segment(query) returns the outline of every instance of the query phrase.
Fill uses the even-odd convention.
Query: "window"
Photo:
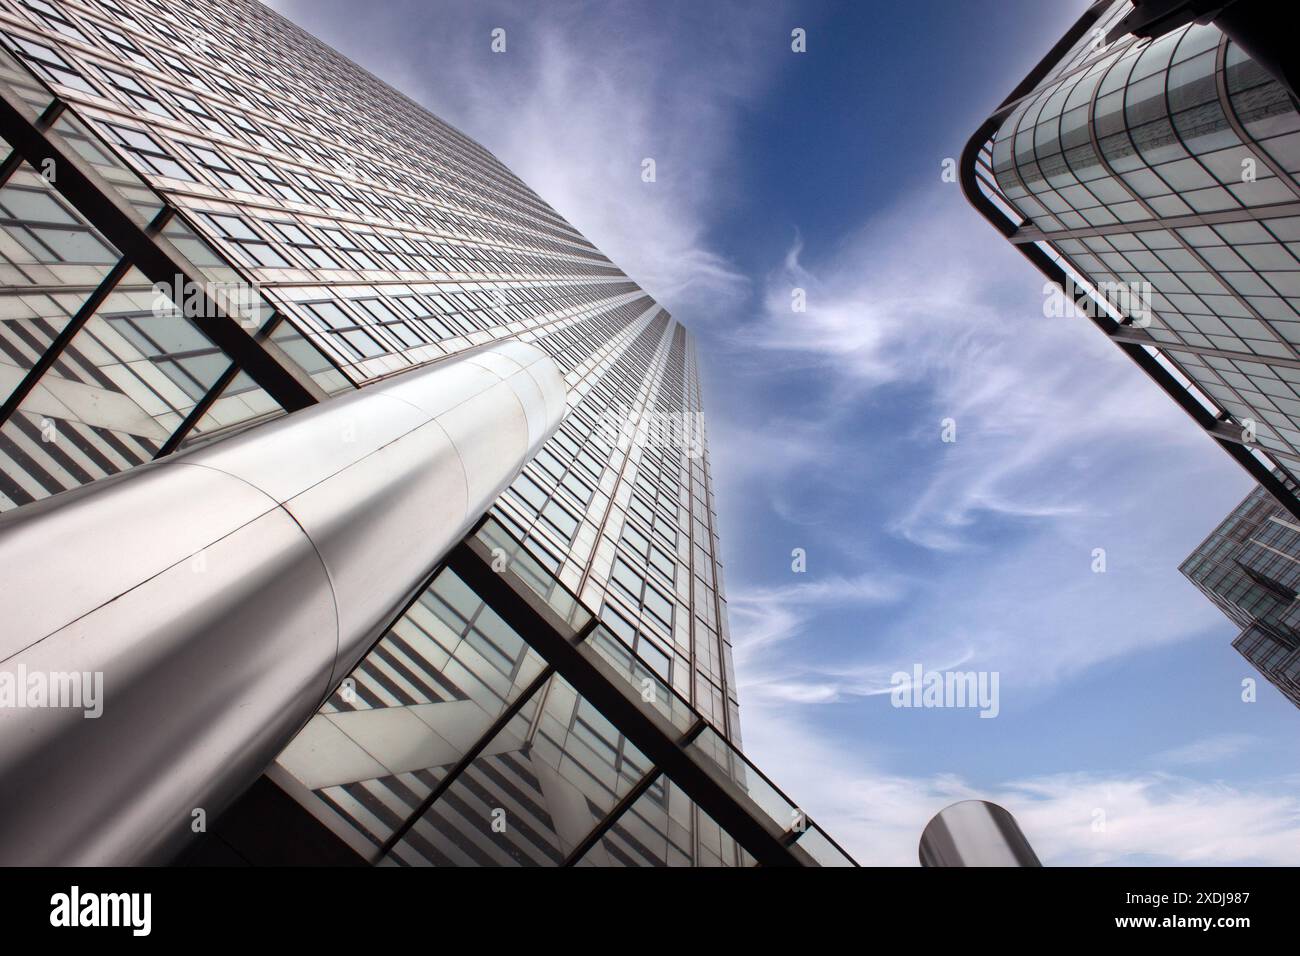
[[[635,649],[638,656],[666,682],[670,680],[671,657],[652,641],[642,636],[638,642]]]
[[[46,24],[65,37],[82,42],[88,42],[86,36],[72,24],[65,13],[44,0],[22,0],[23,4],[42,18]]]
[[[315,266],[320,268],[335,269],[341,268],[340,263],[332,256],[311,236],[301,227],[294,223],[273,221],[265,223],[282,241],[290,245]]]
[[[593,493],[593,489],[571,472],[562,480],[562,485],[566,491],[573,495],[578,502],[585,506],[590,500]]]
[[[17,241],[39,264],[114,264],[120,258],[116,251],[100,240],[93,231],[70,213],[51,192],[11,185],[0,190],[0,227]]]
[[[651,548],[650,557],[650,561],[651,567],[658,571],[670,584],[674,579],[675,565],[671,558],[662,550],[658,546]]]
[[[274,145],[254,122],[238,113],[230,113],[228,118],[251,144],[262,150],[273,150]]]
[[[111,142],[135,156],[142,167],[153,174],[191,182],[195,181],[193,176],[170,156],[164,149],[146,133],[132,128],[108,123],[100,123],[100,129]]]
[[[185,148],[195,162],[202,166],[216,182],[232,190],[255,194],[259,191],[235,168],[225,156],[210,148],[193,144],[184,144]]]
[[[61,85],[97,96],[102,94],[58,53],[49,47],[21,37],[5,34],[16,49],[35,70],[38,74],[51,83]]]
[[[542,511],[542,515],[559,533],[566,542],[572,539],[578,527],[579,521],[553,498]]]
[[[197,126],[210,132],[216,133],[222,136],[229,136],[228,132],[222,123],[215,118],[200,101],[184,94],[173,91],[173,96],[184,112],[188,114]]]
[[[363,270],[377,270],[381,268],[358,244],[357,240],[346,230],[335,228],[322,228],[321,232],[329,238],[337,250],[342,254],[342,258],[355,268]]]
[[[392,252],[384,238],[371,233],[359,233],[360,240],[375,253],[380,260],[390,269],[398,271],[410,271],[410,266],[403,261],[401,257]]]
[[[330,192],[314,177],[308,174],[295,171],[294,176],[300,186],[308,192],[319,205],[332,209],[341,209],[340,205]]]
[[[233,215],[204,213],[203,216],[216,232],[236,249],[242,259],[254,266],[270,268],[281,268],[293,266],[272,245],[250,227],[242,218]]]
[[[211,344],[189,321],[174,313],[162,314],[138,312],[104,316],[111,326],[157,367],[194,402],[201,400],[217,379],[231,364],[231,360]],[[257,387],[245,375],[242,391]]]
[[[153,63],[126,35],[110,27],[100,26],[100,33],[110,46],[125,59],[135,65],[152,69],[157,69]]]
[[[548,496],[544,490],[525,474],[521,474],[511,486],[512,490],[528,504],[536,512],[540,512],[545,505]]]
[[[380,343],[337,304],[331,301],[308,304],[304,306],[317,320],[322,326],[330,331],[335,341],[343,347],[343,351],[350,354],[355,358],[368,358],[383,354],[388,351]]]
[[[264,162],[249,160],[248,165],[254,173],[269,189],[272,194],[284,199],[295,202],[303,203],[303,197],[285,179],[278,170]]]
[[[612,581],[626,591],[634,603],[639,603],[643,584],[643,579],[627,563],[620,559],[616,559],[611,576]]]
[[[606,604],[601,610],[601,619],[609,629],[625,642],[628,647],[634,647],[636,638],[636,628],[621,615]]]
[[[171,118],[172,114],[163,105],[153,92],[132,76],[106,67],[100,67],[100,71],[112,86],[125,100],[138,108],[154,115]]]
[[[375,320],[375,324],[381,327],[400,342],[404,347],[409,348],[424,344],[423,340],[394,308],[388,304],[388,300],[377,298],[352,301],[363,309]]]
[[[644,599],[645,607],[661,622],[670,630],[672,626],[674,605],[657,590],[653,587],[646,586]]]

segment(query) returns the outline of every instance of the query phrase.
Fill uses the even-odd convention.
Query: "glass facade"
[[[583,607],[525,543],[513,537],[500,516],[488,516],[474,535],[457,549],[404,614],[280,757],[270,776],[367,861],[381,865],[767,865],[850,866],[854,862],[665,680],[662,661],[645,659]]]
[[[1107,333],[1156,377],[1219,442],[1295,509],[1294,478],[1300,466],[1300,114],[1286,90],[1213,25],[1188,24],[1151,41],[1127,35],[1106,43],[1106,35],[1133,6],[1126,0],[1089,10],[1063,56],[1033,78],[1027,91],[1008,100],[971,141],[964,163],[968,197],[1056,281],[1056,268],[1081,291],[1083,303]]]
[[[1300,707],[1300,605],[1296,600],[1300,584],[1300,524],[1261,489],[1257,488],[1204,540],[1179,568],[1241,631],[1232,645],[1264,676],[1296,705]]]
[[[0,510],[9,510],[486,343],[517,338],[549,353],[565,377],[569,407],[560,428],[492,507],[486,533],[508,558],[509,578],[542,607],[522,625],[452,565],[411,588],[419,594],[269,772],[372,863],[753,864],[755,840],[772,859],[828,865],[852,862],[740,755],[739,715],[697,361],[690,333],[485,149],[268,9],[247,0],[0,0],[0,275]],[[581,645],[578,664],[536,646],[541,626]]]

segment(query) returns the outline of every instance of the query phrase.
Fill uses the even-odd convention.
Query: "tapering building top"
[[[382,620],[344,620],[358,608],[329,600],[370,593],[357,583],[384,568],[335,567],[359,521],[338,528],[321,512],[300,523],[331,575],[312,597],[357,644],[322,698],[309,701],[296,739],[257,739],[258,748],[287,746],[266,777],[362,860],[386,863],[852,863],[846,855],[741,756],[738,709],[695,347],[687,330],[486,150],[287,21],[251,0],[0,0],[0,67],[0,136],[10,148],[0,174],[0,512],[0,561],[19,562],[36,540],[13,532],[52,513],[95,524],[105,518],[78,489],[177,453],[205,468],[229,453],[233,462],[308,434],[349,445],[377,418],[366,396],[397,395],[416,378],[439,397],[421,411],[450,436],[469,501],[515,476],[462,544],[424,554],[429,573],[382,583],[405,602]],[[118,723],[120,708],[100,721],[98,741],[135,739],[141,760],[167,757],[166,723]],[[128,820],[91,850],[60,843],[61,859],[113,863],[141,842]],[[116,639],[140,659],[168,652],[193,623],[180,613],[168,634],[124,631]],[[437,403],[472,395],[488,421],[522,429],[506,444]],[[159,793],[177,781],[151,777],[149,796],[176,808],[219,786],[197,773],[194,794]],[[372,512],[394,530],[400,502],[373,485]],[[190,824],[160,811],[158,853]],[[343,474],[370,453],[350,447],[329,455]],[[18,827],[43,808],[20,799],[6,819]],[[52,851],[15,834],[28,861]],[[108,560],[112,537],[95,535],[93,560]],[[17,855],[0,826],[0,857]],[[514,449],[549,434],[535,455]],[[61,629],[30,644],[52,648]],[[97,627],[99,608],[76,622]]]

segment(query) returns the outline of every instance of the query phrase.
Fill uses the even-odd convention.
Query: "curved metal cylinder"
[[[919,856],[922,865],[928,867],[1039,867],[1041,863],[1012,815],[1001,806],[987,801],[967,800],[953,804],[936,814],[927,825],[920,839]]]
[[[129,864],[167,861],[191,837],[200,818],[211,819],[262,772],[384,630],[438,563],[558,426],[568,397],[556,363],[535,347],[513,340],[395,377],[202,448],[0,515],[0,578],[6,590],[0,656],[0,864]]]

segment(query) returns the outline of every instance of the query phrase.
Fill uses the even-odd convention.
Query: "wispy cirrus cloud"
[[[1260,741],[1254,735],[1237,733],[1211,735],[1191,742],[1187,744],[1160,752],[1152,757],[1152,763],[1161,766],[1191,766],[1217,764],[1246,752],[1258,745]]]
[[[1174,568],[1201,535],[1185,516],[1207,510],[1196,482],[1150,484],[1145,474],[1234,476],[1197,428],[1086,320],[1044,317],[1041,279],[954,194],[936,185],[935,193],[904,197],[893,211],[873,219],[839,251],[814,267],[804,263],[798,237],[768,282],[764,314],[735,333],[735,346],[779,357],[784,376],[803,382],[800,401],[781,408],[784,418],[771,440],[779,445],[796,435],[788,457],[758,455],[775,512],[790,524],[814,527],[837,546],[835,574],[850,579],[911,545],[935,555],[914,578],[906,606],[879,600],[862,606],[862,641],[825,639],[846,627],[829,605],[793,599],[796,592],[777,584],[736,594],[736,643],[743,694],[806,704],[835,702],[882,692],[891,674],[920,662],[933,670],[972,660],[977,668],[1001,671],[1013,691],[1065,682],[1106,661],[1206,632],[1219,618],[1180,581]],[[874,528],[853,521],[862,503],[886,500]],[[887,472],[872,471],[874,449],[903,449]],[[806,291],[807,312],[791,308],[791,289]],[[900,394],[907,397],[896,420],[880,416],[879,407],[898,408]],[[955,428],[955,442],[941,441],[945,419]]]
[[[1300,845],[1300,797],[1295,796],[1295,778],[1278,778],[1270,783],[1236,786],[1163,773],[1060,773],[1010,780],[991,788],[978,788],[956,775],[909,776],[884,772],[873,759],[826,746],[819,732],[799,724],[786,708],[752,708],[745,725],[747,745],[760,750],[778,771],[774,780],[798,795],[802,808],[815,820],[833,821],[832,835],[863,865],[918,866],[917,845],[926,823],[943,808],[962,799],[988,799],[1010,810],[1045,865],[1295,865],[1295,848]]]
[[[729,599],[729,609],[736,631],[742,636],[736,641],[735,652],[737,663],[744,664],[780,643],[799,635],[812,612],[849,607],[860,608],[894,603],[904,595],[907,585],[903,577],[891,572],[880,570],[858,575],[852,578],[833,576],[766,588],[745,588],[732,593]]]
[[[666,307],[695,323],[707,321],[748,290],[749,281],[707,237],[720,206],[731,200],[732,133],[743,107],[762,92],[775,61],[769,44],[756,38],[784,7],[769,4],[760,15],[738,3],[676,4],[666,7],[603,6],[571,0],[551,0],[540,17],[536,8],[508,0],[456,0],[439,4],[435,16],[422,1],[406,0],[368,6],[366,17],[355,17],[344,0],[273,0],[272,5],[322,36],[486,147]],[[727,37],[726,56],[702,57],[684,37]],[[491,52],[492,30],[504,30],[505,52]],[[654,160],[654,182],[643,181],[643,162]]]
[[[768,279],[763,317],[738,332],[747,348],[766,350],[817,371],[842,414],[820,418],[827,433],[847,427],[879,390],[892,386],[916,388],[923,395],[908,426],[919,447],[933,448],[947,419],[957,438],[907,508],[894,516],[890,528],[904,539],[927,548],[949,551],[967,547],[972,529],[982,517],[1069,517],[1106,506],[1105,497],[1087,486],[1093,477],[1072,466],[1084,454],[1138,447],[1152,452],[1208,448],[1198,430],[1083,318],[1046,318],[1040,278],[966,206],[954,187],[936,184],[933,191],[904,197],[892,211],[874,217],[836,254],[812,269],[802,261],[802,245],[797,238],[781,266]],[[791,289],[806,291],[806,312],[792,310]]]

